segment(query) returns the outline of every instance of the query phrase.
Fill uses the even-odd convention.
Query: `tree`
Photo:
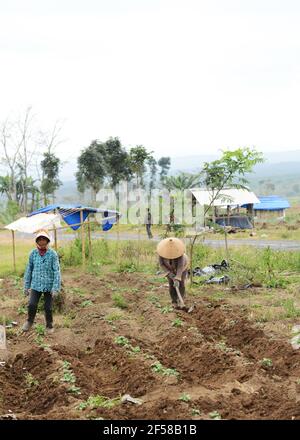
[[[105,153],[105,159],[106,169],[107,175],[110,180],[112,188],[115,188],[122,180],[126,180],[130,177],[131,173],[129,158],[127,151],[123,148],[120,141],[118,137],[111,137],[104,143]]]
[[[171,161],[170,157],[162,157],[158,160],[158,164],[160,168],[160,178],[161,184],[167,175],[171,165]]]
[[[152,191],[155,187],[156,183],[157,165],[157,161],[152,156],[148,158],[148,164],[150,175],[149,187],[150,197],[152,192]]]
[[[12,199],[11,191],[11,187],[10,176],[8,175],[6,176],[0,176],[0,194],[5,194],[10,201],[14,199]]]
[[[9,200],[17,201],[16,181],[16,177],[18,166],[17,160],[21,146],[21,140],[15,138],[15,124],[7,119],[1,125],[0,137],[1,135],[0,141],[2,148],[3,154],[2,163],[9,168],[8,185],[6,193]]]
[[[42,173],[41,190],[42,194],[43,192],[44,204],[46,205],[49,203],[48,196],[52,195],[53,202],[54,200],[54,193],[59,187],[62,184],[58,177],[59,173],[60,163],[60,159],[48,150],[49,151],[43,154],[44,158],[41,162]]]
[[[87,188],[91,188],[92,190],[93,202],[96,203],[96,195],[100,189],[103,183],[106,176],[105,155],[105,146],[101,143],[95,140],[91,142],[90,146],[83,150],[77,160],[78,166],[78,170],[76,174],[77,186],[79,191],[82,192]]]
[[[175,189],[176,190],[184,191],[185,190],[200,185],[200,176],[199,174],[195,174],[183,173],[183,172],[178,175],[174,176],[166,177],[163,182],[163,186],[170,191]]]
[[[220,159],[210,162],[204,163],[201,173],[203,185],[206,189],[210,191],[211,197],[211,201],[204,211],[204,222],[207,213],[211,208],[216,200],[222,198],[222,190],[229,188],[245,189],[247,184],[250,182],[244,178],[245,174],[252,172],[255,165],[264,162],[263,154],[252,148],[246,147],[231,151],[223,151],[222,157]],[[195,234],[191,244],[191,268],[192,264],[193,248],[199,234]],[[192,270],[191,272],[191,283],[192,281]],[[225,239],[227,238],[225,229]]]
[[[146,165],[147,161],[153,156],[151,156],[152,152],[148,152],[144,146],[140,145],[137,146],[132,148],[131,147],[129,154],[129,161],[131,170],[134,175],[135,173],[136,179],[136,186],[138,189],[140,185],[143,185],[143,176],[146,170]]]

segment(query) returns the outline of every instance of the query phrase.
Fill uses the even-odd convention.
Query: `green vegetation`
[[[151,365],[151,369],[156,373],[161,374],[164,376],[173,376],[177,377],[179,376],[179,372],[176,371],[176,369],[166,368],[158,361],[157,361]]]
[[[183,393],[179,398],[179,400],[187,403],[187,402],[191,401],[191,398],[189,394]]]
[[[183,321],[181,319],[177,318],[173,321],[172,322],[172,326],[177,327],[181,327],[183,325]]]
[[[273,365],[273,361],[271,359],[267,358],[263,358],[260,362],[263,367],[272,367]]]
[[[221,420],[221,416],[219,412],[218,411],[214,411],[209,413],[209,417],[214,420]]]
[[[129,306],[128,305],[126,301],[122,295],[118,293],[114,293],[116,294],[113,294],[112,298],[115,306],[121,308],[121,309],[125,309]]]
[[[110,399],[101,395],[94,395],[96,396],[91,396],[85,401],[81,403],[77,408],[81,410],[88,409],[107,408],[108,409],[120,404],[120,398]]]
[[[36,324],[34,328],[35,328],[35,333],[36,331],[37,336],[45,336],[45,326],[41,324]]]
[[[34,377],[31,373],[27,372],[24,375],[26,385],[28,388],[32,388],[37,386],[39,385],[39,381],[36,379]]]

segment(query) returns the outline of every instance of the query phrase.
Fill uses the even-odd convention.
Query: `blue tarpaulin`
[[[282,197],[274,195],[270,196],[259,196],[260,203],[257,203],[253,205],[253,209],[256,211],[277,211],[290,208],[290,205],[288,201]],[[244,208],[248,205],[243,205]]]
[[[46,213],[52,211],[57,210],[63,218],[66,223],[74,230],[80,229],[80,225],[72,226],[80,223],[80,212],[83,211],[83,220],[84,222],[91,213],[103,213],[103,217],[102,227],[103,231],[107,231],[112,228],[113,224],[117,222],[117,215],[120,214],[116,211],[108,210],[104,210],[91,207],[87,207],[80,205],[70,205],[52,204],[34,211],[27,216],[29,217],[38,214],[42,213]],[[105,217],[114,217],[109,219],[105,221]]]

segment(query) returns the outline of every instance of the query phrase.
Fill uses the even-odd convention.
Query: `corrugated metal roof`
[[[280,196],[273,195],[271,196],[259,196],[260,203],[258,204],[254,204],[254,210],[258,210],[273,211],[290,208],[290,205],[288,201]]]
[[[244,189],[223,189],[216,200],[214,200],[215,194],[211,191],[203,189],[198,189],[194,188],[190,190],[201,206],[202,205],[210,205],[213,199],[212,206],[240,206],[244,204],[259,204],[259,200],[254,193],[248,190]]]

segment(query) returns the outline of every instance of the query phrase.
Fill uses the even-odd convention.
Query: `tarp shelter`
[[[245,229],[252,229],[253,227],[248,217],[244,215],[239,215],[241,216],[234,216],[218,218],[216,219],[216,223],[222,227],[226,226],[230,226],[234,228]]]
[[[229,206],[234,207],[236,206],[259,204],[260,202],[256,195],[252,192],[248,190],[244,189],[223,189],[215,200],[214,199],[216,192],[211,191],[204,189],[194,189],[194,188],[190,190],[194,196],[199,204],[203,206],[207,206],[210,205],[216,207],[224,207]]]
[[[6,226],[4,228],[12,231],[16,231],[24,233],[34,233],[40,229],[50,229],[55,227],[60,228],[61,227],[60,216],[57,214],[50,214],[42,213],[32,217],[22,217]]]
[[[78,205],[69,205],[53,204],[37,210],[29,214],[29,217],[34,216],[41,213],[46,213],[52,211],[57,211],[62,217],[65,222],[74,230],[80,229],[81,218],[81,214],[83,222],[87,219],[90,214],[102,213],[102,227],[103,231],[108,231],[117,221],[117,217],[121,215],[117,211],[100,209]]]

